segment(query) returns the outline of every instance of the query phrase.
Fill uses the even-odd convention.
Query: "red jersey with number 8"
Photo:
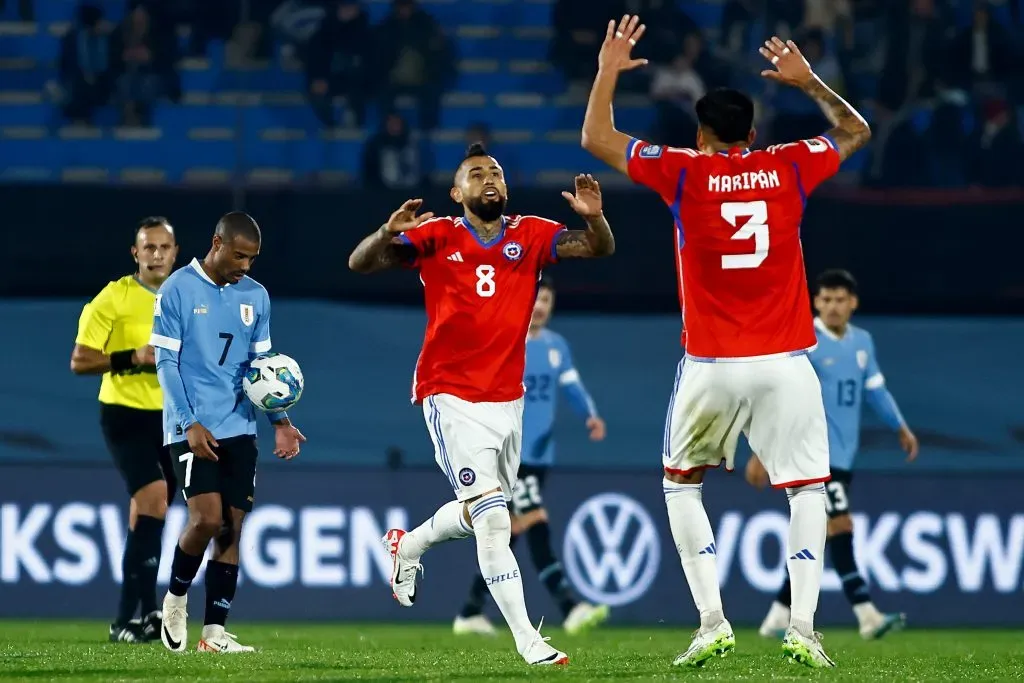
[[[675,225],[676,263],[683,320],[683,344],[689,357],[716,359],[747,359],[791,353],[814,347],[816,340],[809,305],[809,297],[800,237],[800,227],[807,195],[839,169],[840,157],[833,141],[824,136],[754,151],[735,149],[710,155],[691,149],[663,147],[633,140],[627,149],[628,173],[633,180],[658,192],[673,214]]]
[[[522,398],[527,336],[541,269],[556,262],[556,239],[566,226],[537,216],[503,216],[501,233],[489,243],[481,242],[463,218],[441,217],[424,222],[421,226],[402,234],[402,239],[416,249],[417,257],[410,266],[419,269],[424,290],[427,318],[425,337],[413,380],[413,403],[418,403],[435,394],[450,394],[469,402],[506,402]]]

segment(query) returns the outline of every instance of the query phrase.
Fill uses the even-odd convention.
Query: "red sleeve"
[[[399,238],[403,242],[413,247],[417,253],[416,258],[410,263],[410,267],[417,267],[423,259],[431,256],[439,248],[442,235],[438,228],[446,218],[436,218],[425,222],[415,229],[402,233]]]
[[[538,240],[542,247],[540,255],[540,267],[542,268],[558,262],[557,251],[557,241],[560,235],[567,230],[565,225],[548,219],[538,218],[539,225],[537,230],[538,236]]]
[[[627,169],[629,177],[635,182],[654,190],[668,203],[674,202],[680,186],[684,171],[693,160],[701,154],[694,149],[665,147],[651,144],[634,138],[627,147]]]
[[[767,151],[793,164],[796,169],[802,195],[806,197],[823,182],[831,177],[839,170],[840,162],[839,152],[834,141],[825,134],[817,137],[787,144],[772,146]]]

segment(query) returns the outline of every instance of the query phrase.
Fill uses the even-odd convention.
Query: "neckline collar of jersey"
[[[194,257],[189,266],[198,273],[200,277],[211,285],[219,288],[223,286],[224,287],[230,286],[231,282],[224,285],[219,285],[213,281],[203,268],[202,265],[198,259]]]
[[[847,327],[846,333],[841,337],[837,335],[830,329],[827,326],[820,317],[815,317],[813,322],[815,327],[823,333],[829,338],[834,341],[841,341],[847,337],[850,331],[849,324]]]
[[[718,150],[717,154],[728,157],[729,153],[732,149],[742,149],[741,157],[745,157],[751,153],[751,150],[748,148],[744,148],[734,147],[727,150]]]
[[[503,214],[501,218],[501,228],[498,234],[489,242],[484,242],[479,235],[469,218],[465,216],[461,217],[462,227],[468,231],[480,245],[486,249],[501,241],[504,235],[506,227],[506,218]]]
[[[151,293],[156,294],[158,290],[151,287],[143,282],[138,273],[137,273],[132,276],[136,283],[140,286],[147,291]]]

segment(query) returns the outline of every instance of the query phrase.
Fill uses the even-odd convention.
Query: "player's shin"
[[[430,548],[440,543],[450,540],[465,538],[474,534],[473,528],[467,520],[465,515],[466,505],[459,501],[452,501],[440,507],[433,516],[405,535],[402,539],[399,551],[404,558],[414,563]]]
[[[146,616],[157,610],[156,586],[161,554],[161,545],[164,526],[164,519],[139,514],[134,532],[135,538],[135,557],[139,596],[142,617]]]
[[[138,558],[140,554],[138,550],[138,537],[135,530],[129,530],[126,540],[122,560],[122,583],[117,615],[115,623],[119,626],[127,625],[134,616],[139,600],[139,587]]]
[[[821,483],[787,489],[791,513],[787,560],[788,569],[791,580],[791,625],[805,637],[813,636],[813,620],[819,599],[827,525],[825,491]]]
[[[536,637],[536,631],[530,622],[526,607],[520,570],[510,546],[511,532],[511,519],[503,495],[499,492],[486,495],[476,501],[469,510],[476,536],[479,567],[494,600],[513,633],[518,650],[522,652]]]
[[[239,569],[237,565],[213,560],[207,562],[205,578],[206,600],[204,626],[215,625],[224,627],[237,587]]]
[[[532,525],[526,532],[527,540],[533,562],[538,572],[538,577],[558,605],[564,616],[568,615],[577,603],[567,580],[561,564],[556,558],[552,549],[550,535],[550,527],[546,520]]]
[[[701,630],[710,630],[719,625],[724,619],[717,569],[716,549],[711,525],[702,501],[702,484],[679,484],[664,478],[663,487],[671,530],[685,576],[701,618]]]
[[[185,596],[202,563],[203,555],[194,555],[187,553],[181,548],[180,544],[176,544],[171,569],[171,578],[168,588],[170,594],[179,597]]]

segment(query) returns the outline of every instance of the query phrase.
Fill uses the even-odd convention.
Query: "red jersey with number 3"
[[[522,398],[527,335],[541,269],[556,262],[556,237],[566,229],[561,223],[534,216],[504,216],[502,230],[491,243],[482,243],[463,218],[441,217],[433,219],[403,234],[401,238],[416,249],[417,256],[412,266],[418,268],[424,289],[427,318],[425,336],[413,382],[413,401],[417,403],[434,394],[450,394],[471,402],[505,402]]]
[[[689,356],[701,358],[748,358],[790,353],[814,347],[816,341],[809,305],[808,289],[800,239],[800,226],[807,195],[839,169],[840,157],[833,141],[824,136],[754,151],[735,149],[710,155],[691,149],[663,147],[633,140],[627,150],[629,177],[658,192],[673,214],[675,224],[676,262],[683,319],[683,344]]]

